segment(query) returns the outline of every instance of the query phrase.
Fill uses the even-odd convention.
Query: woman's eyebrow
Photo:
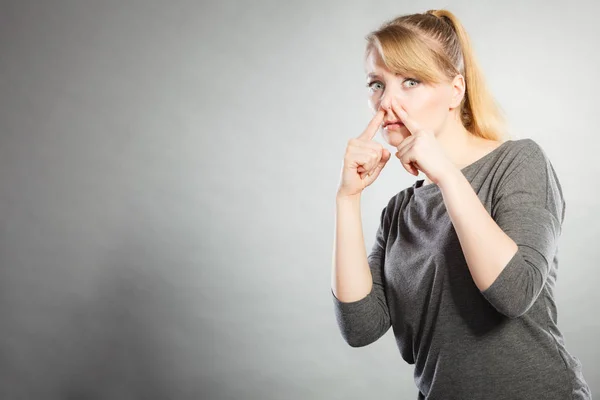
[[[374,73],[369,73],[368,75],[367,73],[367,78],[380,78],[380,76],[378,74]]]

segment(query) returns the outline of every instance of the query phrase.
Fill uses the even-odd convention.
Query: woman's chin
[[[383,134],[383,136],[387,143],[394,147],[396,147],[401,144],[403,140],[410,136],[409,134],[404,134],[401,132],[394,131],[396,132],[388,132]]]

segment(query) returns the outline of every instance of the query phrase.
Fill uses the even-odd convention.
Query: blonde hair
[[[454,14],[447,10],[442,9],[413,14],[403,15],[384,23],[381,27],[366,36],[367,43],[365,57],[374,49],[378,51],[386,67],[392,72],[413,77],[426,83],[450,82],[458,73],[465,78],[465,94],[459,107],[459,113],[462,124],[471,134],[487,139],[503,141],[509,137],[503,112],[488,89],[482,72],[477,62],[467,32]]]

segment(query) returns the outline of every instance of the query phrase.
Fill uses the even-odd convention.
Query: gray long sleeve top
[[[564,338],[557,325],[557,311],[554,295],[558,265],[558,242],[565,213],[565,203],[558,178],[548,156],[534,140],[527,138],[507,141],[462,170],[487,211],[504,232],[516,242],[518,250],[489,288],[481,292],[473,280],[438,186],[434,184],[423,185],[422,179],[392,197],[382,211],[374,245],[367,257],[374,284],[371,292],[364,298],[351,302],[341,302],[332,292],[336,320],[344,339],[352,347],[366,346],[376,341],[392,327],[399,351],[406,362],[414,365],[414,379],[419,392],[418,399],[471,400],[480,399],[533,400],[592,399],[590,389],[584,379],[580,360],[566,350]]]

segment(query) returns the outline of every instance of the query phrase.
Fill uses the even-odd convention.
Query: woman
[[[584,379],[580,360],[568,352],[558,325],[554,293],[558,266],[557,249],[566,207],[558,177],[545,152],[532,139],[506,140],[501,113],[487,90],[464,28],[453,14],[446,10],[431,10],[424,13],[398,17],[367,36],[366,63],[370,103],[375,115],[364,133],[348,142],[336,202],[336,228],[331,286],[336,317],[343,338],[353,347],[365,346],[379,339],[392,326],[402,358],[414,366],[414,376],[420,399],[591,399],[590,389]],[[398,150],[395,155],[410,174],[424,173],[427,177],[394,195],[383,209],[373,248],[367,257],[364,245],[360,215],[360,193],[376,179],[392,154],[372,139],[382,125],[384,139]]]

